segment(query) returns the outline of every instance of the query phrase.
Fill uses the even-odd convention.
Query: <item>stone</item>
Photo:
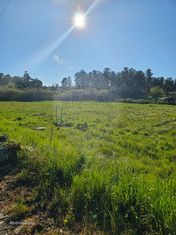
[[[18,144],[12,143],[7,144],[9,145],[0,145],[0,161],[1,165],[3,163],[5,163],[10,160],[15,160],[17,157],[17,151],[20,150],[20,146]]]
[[[43,131],[41,130],[46,130],[46,127],[35,127],[34,130],[38,130]]]

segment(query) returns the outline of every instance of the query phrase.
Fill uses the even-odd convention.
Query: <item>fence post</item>
[[[62,120],[63,112],[63,108],[61,108],[60,119],[60,125],[62,125]]]
[[[58,106],[56,104],[56,125],[58,121]]]

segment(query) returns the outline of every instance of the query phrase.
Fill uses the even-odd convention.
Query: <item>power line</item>
[[[0,20],[2,18],[4,14],[7,9],[8,6],[10,2],[10,0],[7,0],[6,3],[2,9],[2,11],[0,13]]]

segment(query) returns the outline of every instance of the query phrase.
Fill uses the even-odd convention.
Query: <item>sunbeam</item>
[[[101,0],[95,0],[90,6],[87,10],[84,15],[87,16],[95,7],[100,1]]]
[[[48,47],[44,50],[39,53],[38,54],[35,58],[33,58],[31,62],[30,61],[29,66],[26,66],[30,69],[33,69],[48,57],[54,50],[60,46],[63,42],[70,34],[74,29],[75,27],[73,24],[72,28],[71,26],[67,32],[66,32],[54,42]]]
[[[43,50],[34,58],[31,61],[26,67],[30,70],[35,68],[47,58],[55,49],[59,47],[72,32],[75,28],[81,28],[86,23],[84,22],[83,21],[84,17],[85,17],[89,14],[90,14],[92,10],[93,10],[100,0],[95,0],[90,6],[85,13],[82,13],[82,17],[76,20],[78,21],[74,24],[61,36],[48,47]]]

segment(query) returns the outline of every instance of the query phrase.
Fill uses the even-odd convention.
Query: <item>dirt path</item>
[[[24,198],[25,200],[31,196],[31,190],[29,187],[25,187],[21,185],[19,185],[18,180],[18,175],[19,171],[16,167],[6,175],[0,178],[0,235],[30,235],[35,234],[52,235],[56,235],[60,234],[65,235],[69,235],[74,234],[59,228],[55,224],[53,219],[48,217],[45,213],[39,211],[35,212],[29,211],[23,219],[13,220],[12,211],[15,204],[20,200],[18,199]]]
[[[74,235],[65,229],[60,229],[58,224],[55,223],[53,218],[49,217],[48,214],[47,209],[38,210],[36,206],[32,190],[32,186],[27,183],[23,182],[19,180],[19,173],[22,171],[19,167],[16,155],[14,151],[11,147],[7,150],[1,146],[0,165],[0,235],[31,235],[35,234],[52,235],[62,234],[63,235]],[[4,152],[6,157],[11,157],[3,160]],[[17,150],[16,146],[15,151]]]
[[[10,211],[9,211],[14,202],[15,198],[15,194],[13,194],[13,189],[12,191],[13,186],[16,181],[16,169],[15,169],[8,175],[3,177],[0,181],[0,234],[3,235],[7,234],[11,234],[11,228],[9,219],[10,213]]]

